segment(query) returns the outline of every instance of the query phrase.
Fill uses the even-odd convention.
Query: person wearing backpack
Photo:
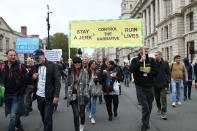
[[[22,103],[26,88],[25,84],[26,78],[28,78],[26,69],[23,64],[22,66],[16,59],[16,51],[13,49],[9,49],[6,53],[7,60],[1,67],[1,73],[0,71],[2,83],[4,84],[5,88],[4,100],[5,102],[5,108],[6,114],[10,113],[10,120],[8,128],[8,131],[15,131],[16,128],[17,130],[18,131],[24,131],[23,126],[22,126],[19,114],[20,107]]]
[[[187,70],[188,76],[188,81],[185,80],[185,76],[183,73],[183,78],[184,92],[184,101],[188,100],[187,99],[191,100],[191,93],[192,81],[194,77],[194,71],[193,66],[189,63],[189,59],[188,58],[184,58],[184,63]]]

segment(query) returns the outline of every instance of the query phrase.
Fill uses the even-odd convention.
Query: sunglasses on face
[[[80,64],[82,62],[78,61],[76,61],[72,63],[76,64]]]

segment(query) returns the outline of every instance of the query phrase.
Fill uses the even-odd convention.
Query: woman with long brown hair
[[[77,57],[76,56],[73,60],[73,64],[72,68],[69,68],[68,75],[68,105],[71,105],[72,107],[74,119],[75,131],[82,131],[84,130],[85,118],[85,106],[87,103],[89,98],[88,91],[88,82],[89,80],[87,71],[83,69],[82,65],[82,61],[81,58]],[[81,121],[79,125],[79,116]]]
[[[103,77],[99,75],[102,75],[102,72],[97,70],[96,72],[96,62],[93,60],[91,60],[88,65],[89,81],[90,81],[89,83],[89,87],[91,94],[90,92],[91,96],[91,110],[90,108],[91,114],[90,112],[91,123],[94,124],[96,123],[95,120],[96,105],[97,97],[101,95],[102,93],[102,85],[99,83],[101,83],[99,79],[99,78]]]

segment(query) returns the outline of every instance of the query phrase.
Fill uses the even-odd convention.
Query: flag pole
[[[69,25],[69,29],[68,42],[68,56],[69,60],[68,58],[69,68],[71,67],[71,63],[70,52],[70,43],[71,45],[70,40],[71,35],[70,32],[70,23]]]

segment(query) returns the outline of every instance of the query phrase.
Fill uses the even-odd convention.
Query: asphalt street
[[[119,100],[118,117],[114,118],[112,122],[109,122],[105,104],[104,102],[101,104],[97,101],[96,121],[96,125],[92,125],[88,117],[89,113],[86,113],[85,131],[140,131],[141,121],[141,107],[137,103],[135,87],[133,84],[130,84],[130,87],[125,87],[122,83],[122,95],[120,95]],[[182,105],[178,106],[175,108],[171,107],[170,102],[170,94],[168,94],[168,120],[162,120],[156,112],[157,110],[155,101],[154,100],[153,108],[150,121],[150,127],[151,127],[149,131],[197,131],[197,90],[192,87],[192,101],[183,101]],[[67,102],[63,99],[64,95],[64,83],[62,86],[60,96],[60,100],[58,108],[53,117],[53,131],[74,131],[73,115],[71,107],[67,107]],[[21,118],[25,131],[43,131],[43,125],[37,107],[36,100],[33,104],[33,111],[26,117]],[[6,131],[9,121],[9,117],[6,118],[4,114],[4,108],[0,106],[0,131]],[[181,91],[181,95],[183,99],[183,91]]]

